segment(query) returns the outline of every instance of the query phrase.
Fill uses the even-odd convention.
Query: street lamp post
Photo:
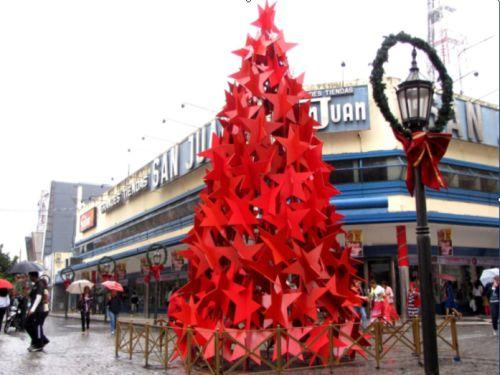
[[[373,97],[383,116],[390,125],[397,140],[402,144],[407,160],[406,184],[410,194],[415,195],[417,227],[416,229],[422,306],[421,310],[424,351],[424,363],[426,375],[439,375],[435,313],[435,304],[432,285],[431,248],[424,186],[438,190],[447,186],[439,169],[439,162],[443,157],[451,139],[451,134],[443,132],[453,114],[453,82],[447,72],[446,68],[433,48],[425,41],[402,32],[386,37],[376,55],[370,79]],[[388,52],[397,42],[410,44],[414,47],[412,64],[408,78],[398,86],[396,92],[402,123],[391,112],[386,95],[384,94],[385,86],[383,79],[384,72],[383,65],[388,59]],[[429,118],[433,95],[433,83],[420,77],[416,61],[416,48],[425,52],[432,64],[438,72],[442,90],[441,97],[442,103],[434,123],[430,127]]]
[[[421,163],[414,167],[415,185],[415,196],[417,225],[416,230],[419,267],[419,276],[421,289],[422,309],[422,324],[424,351],[424,359],[426,374],[438,374],[439,370],[435,318],[435,306],[432,281],[431,244],[427,215],[425,190],[422,180]],[[410,74],[407,79],[398,86],[397,95],[403,126],[412,132],[421,131],[428,125],[433,93],[433,87],[430,81],[423,80],[420,76],[416,61],[416,52],[414,48],[412,54],[413,59]]]
[[[68,318],[69,300],[69,294],[66,290],[70,284],[74,281],[75,277],[75,273],[74,271],[71,267],[67,267],[60,271],[60,274],[63,281],[65,295],[64,302],[65,318]]]
[[[151,245],[146,253],[146,255],[148,266],[148,272],[153,276],[155,280],[154,299],[154,323],[156,324],[158,318],[159,296],[160,293],[159,286],[162,271],[167,260],[168,254],[167,249],[165,246],[158,244]]]

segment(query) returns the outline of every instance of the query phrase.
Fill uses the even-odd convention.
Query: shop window
[[[362,160],[362,182],[388,181],[387,158],[368,158]]]
[[[396,156],[398,157],[392,157],[386,158],[387,166],[387,179],[391,181],[398,180],[404,180],[406,176],[406,161],[402,157]]]
[[[330,176],[330,182],[335,185],[341,184],[354,183],[359,182],[359,160],[340,160],[332,162],[331,163],[335,169]]]
[[[453,166],[453,167],[458,175],[458,187],[462,189],[471,190],[480,190],[480,182],[476,175],[472,171],[470,168],[459,166]]]
[[[493,172],[487,172],[485,171],[479,179],[480,183],[480,187],[481,191],[491,193],[498,193],[500,189],[499,188],[499,184],[498,175]]]
[[[454,168],[454,167],[451,166],[447,164],[440,164],[439,167],[443,177],[446,183],[449,188],[458,188],[459,186],[458,179],[458,175]]]
[[[194,208],[199,200],[198,195],[188,197],[183,200],[165,208],[158,213],[151,216],[140,222],[134,224],[102,237],[92,243],[92,249],[109,245],[146,232],[164,224],[178,220],[188,216],[194,213]],[[87,246],[87,251],[92,251]]]

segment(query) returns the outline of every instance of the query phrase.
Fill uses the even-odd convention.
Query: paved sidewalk
[[[479,316],[469,316],[463,317],[457,320],[457,325],[461,326],[478,325],[491,325],[491,317],[484,315]],[[133,320],[134,323],[139,325],[150,324],[152,325],[154,321],[152,318],[145,318],[141,313],[137,314],[123,313],[119,313],[119,321],[127,321]],[[91,320],[98,321],[104,321],[104,315],[100,314],[91,314]],[[68,318],[81,320],[80,313],[70,312],[72,313],[68,313]],[[49,315],[53,317],[64,318],[65,316],[64,312],[51,312]],[[444,318],[444,316],[437,316],[436,321],[438,325]],[[164,314],[159,314],[158,319],[166,320],[167,316]]]
[[[186,373],[180,365],[167,370],[156,368],[145,369],[142,354],[135,355],[131,361],[124,352],[117,359],[114,354],[115,337],[110,335],[108,327],[102,322],[103,317],[98,315],[93,317],[90,333],[82,334],[79,315],[74,313],[69,315],[70,319],[64,319],[64,314],[51,314],[45,326],[46,334],[52,342],[41,353],[29,353],[26,349],[29,344],[27,334],[23,333],[0,334],[0,375],[35,375],[70,374],[75,373],[79,375],[110,374],[128,375],[143,374],[151,375],[160,374],[180,375]],[[455,362],[449,348],[440,343],[440,375],[452,375],[467,374],[486,375],[498,373],[498,337],[492,336],[492,330],[488,320],[463,318],[459,331],[461,362]],[[380,370],[376,370],[373,360],[365,361],[360,358],[354,363],[332,369],[316,370],[303,370],[292,372],[298,375],[310,374],[315,375],[328,375],[332,373],[336,375],[361,375],[366,374],[389,375],[395,374],[414,375],[423,375],[423,368],[419,366],[415,357],[404,346],[398,345],[382,362]],[[450,335],[449,329],[442,333],[447,339]],[[130,318],[129,314],[123,314],[125,319]]]

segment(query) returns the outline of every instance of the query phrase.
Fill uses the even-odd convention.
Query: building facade
[[[344,227],[348,234],[346,239],[356,250],[356,256],[365,261],[358,271],[363,277],[391,282],[397,295],[398,283],[396,226],[405,226],[407,234],[411,278],[417,277],[414,199],[408,195],[405,184],[406,164],[405,154],[371,97],[371,89],[367,81],[361,80],[347,84],[325,84],[308,87],[312,97],[311,112],[319,122],[318,135],[324,141],[323,156],[335,168],[330,181],[342,192],[331,201],[344,216]],[[145,253],[152,244],[167,246],[169,257],[160,278],[159,297],[163,302],[168,289],[186,279],[187,266],[176,252],[187,247],[181,242],[192,225],[193,215],[207,165],[198,153],[211,146],[211,133],[220,131],[218,124],[213,122],[202,127],[125,179],[79,209],[74,252],[72,261],[77,277],[99,281],[98,262],[105,257],[111,257],[116,262],[117,278],[125,287],[125,303],[133,291],[142,298],[141,310],[147,315],[152,309],[151,284],[144,282]],[[498,157],[498,107],[457,94],[455,101],[455,118],[448,123],[448,131],[453,133],[453,139],[440,166],[449,188],[441,191],[428,191],[428,207],[436,277],[441,274],[456,280],[457,288],[468,288],[469,281],[475,281],[482,268],[498,264]],[[397,106],[394,89],[400,81],[388,78],[386,83],[390,106],[397,114]]]
[[[83,201],[100,195],[108,186],[79,183],[52,181],[48,192],[43,192],[38,205],[39,207],[37,229],[26,241],[28,256],[35,257],[35,261],[43,264],[52,282],[56,281],[58,272],[69,263],[74,245],[77,211],[78,207]],[[61,293],[57,293],[57,289],[53,289],[52,304],[60,304],[60,298],[54,298]]]

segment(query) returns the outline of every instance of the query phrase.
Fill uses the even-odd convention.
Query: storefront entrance
[[[364,277],[367,281],[366,289],[369,290],[369,283],[373,278],[380,286],[385,281],[392,289],[394,293],[396,307],[399,312],[399,306],[401,306],[398,285],[398,276],[397,272],[396,261],[393,257],[388,256],[386,257],[378,257],[365,259],[364,272]]]

